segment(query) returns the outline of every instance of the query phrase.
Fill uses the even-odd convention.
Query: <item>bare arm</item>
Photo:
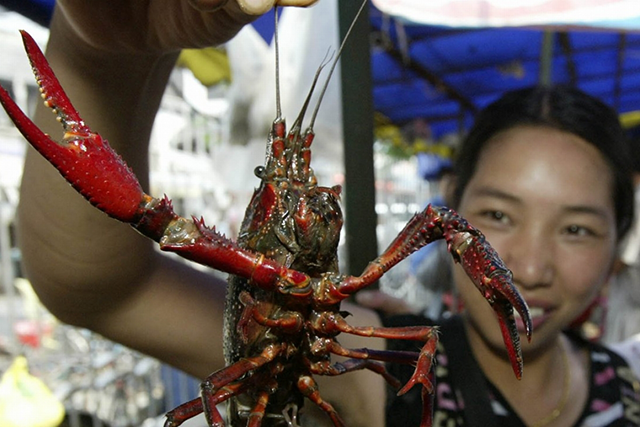
[[[18,215],[20,241],[27,273],[41,299],[54,314],[66,322],[90,328],[112,339],[155,356],[201,378],[223,365],[220,347],[224,283],[158,254],[152,245],[129,227],[112,220],[96,210],[70,188],[51,166],[30,149],[26,160]],[[134,170],[144,186],[148,186],[148,144],[152,125],[169,75],[181,47],[210,45],[225,41],[256,16],[243,14],[235,1],[229,1],[223,9],[209,12],[216,1],[198,2],[198,10],[185,0],[144,2],[112,1],[73,1],[58,1],[53,18],[47,56],[71,99],[87,123],[105,136]],[[58,138],[63,133],[49,110],[39,106],[35,119],[44,131]]]

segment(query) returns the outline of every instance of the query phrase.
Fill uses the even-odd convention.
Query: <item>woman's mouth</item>
[[[531,319],[534,332],[539,327],[548,319],[550,315],[550,311],[542,307],[533,306],[529,306],[529,312]],[[519,313],[514,310],[516,324],[517,328],[520,333],[525,333],[526,331],[525,325]]]

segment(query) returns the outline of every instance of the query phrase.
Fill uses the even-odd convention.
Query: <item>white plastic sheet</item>
[[[337,0],[322,1],[310,8],[286,8],[279,19],[280,78],[282,113],[289,126],[294,122],[309,91],[314,76],[320,64],[333,54],[334,59],[339,46],[337,22]],[[276,117],[275,84],[275,61],[274,44],[267,45],[251,26],[247,26],[227,46],[233,77],[231,96],[232,123],[230,141],[245,144],[252,140],[258,140],[264,145],[271,124]],[[313,147],[314,158],[328,157],[341,164],[342,140],[342,116],[340,96],[340,70],[337,66],[319,112],[314,128],[317,137]],[[307,124],[317,101],[321,86],[328,74],[328,65],[324,71],[309,107],[303,127]]]
[[[599,28],[638,30],[640,26],[640,10],[636,0],[429,0],[372,0],[375,6],[384,13],[415,23],[459,27],[484,27],[555,25],[566,26],[583,26]]]

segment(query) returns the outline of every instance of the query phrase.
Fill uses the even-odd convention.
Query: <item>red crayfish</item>
[[[531,326],[527,305],[511,282],[511,274],[481,233],[455,212],[445,207],[430,206],[415,215],[386,250],[357,277],[339,274],[337,248],[343,220],[339,203],[340,187],[319,187],[310,165],[313,119],[306,131],[302,131],[302,122],[309,98],[288,133],[279,111],[268,138],[266,164],[254,170],[260,182],[247,209],[237,243],[205,225],[203,220],[183,218],[174,213],[169,198],[157,199],[145,193],[133,173],[102,137],[88,128],[65,94],[44,56],[33,39],[23,31],[25,47],[46,105],[53,110],[64,129],[62,141],[55,141],[41,131],[19,108],[4,89],[0,88],[0,102],[23,135],[88,201],[111,217],[130,224],[141,233],[159,243],[162,250],[175,252],[186,258],[230,274],[225,313],[225,336],[224,349],[227,366],[202,381],[200,397],[178,407],[167,414],[166,426],[176,426],[203,411],[210,426],[223,426],[225,421],[215,405],[229,401],[229,425],[291,425],[306,397],[321,408],[336,426],[345,425],[337,411],[321,397],[313,375],[341,375],[355,370],[368,369],[383,376],[393,386],[399,388],[398,381],[388,374],[383,362],[415,364],[415,373],[399,392],[403,394],[419,382],[423,387],[424,410],[423,425],[430,425],[432,382],[432,363],[438,338],[436,329],[422,326],[397,328],[351,327],[340,309],[341,301],[378,280],[385,272],[413,252],[437,239],[445,239],[452,256],[459,262],[497,313],[516,377],[521,375],[522,360],[513,311],[514,307],[524,319],[530,336]],[[420,351],[412,353],[343,348],[334,338],[341,333],[392,339],[419,340],[425,343]],[[346,362],[331,362],[331,355],[347,356]]]

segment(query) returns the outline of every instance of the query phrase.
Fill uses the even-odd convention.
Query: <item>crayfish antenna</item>
[[[280,92],[280,74],[279,51],[278,24],[278,9],[277,4],[274,8],[274,26],[275,30],[274,32],[275,54],[275,76],[276,98],[277,121],[282,119],[281,101]]]
[[[342,52],[356,22],[367,4],[367,0],[364,0],[350,26],[339,48],[335,59],[332,61],[333,55],[328,52],[317,70],[308,93],[298,116],[292,125],[287,138],[289,145],[292,166],[291,171],[292,175],[291,178],[299,182],[306,182],[310,187],[314,187],[317,183],[314,175],[310,167],[311,154],[310,147],[313,141],[315,135],[313,129],[320,106]],[[319,96],[309,124],[303,136],[301,135],[302,123],[323,68],[331,62],[332,62],[329,73],[325,81]],[[275,36],[276,48],[276,57],[278,54],[278,40]],[[279,100],[279,91],[277,97],[278,109],[280,109]],[[276,75],[279,71],[279,67],[276,64]],[[279,82],[279,76],[277,76],[275,81]],[[278,118],[281,112],[278,110]],[[276,83],[277,89],[280,86]],[[278,58],[275,63],[278,64]]]
[[[321,72],[326,65],[332,60],[333,54],[329,55],[328,51],[322,62],[318,68],[316,72],[310,89],[304,102],[300,112],[298,116],[292,125],[292,130],[296,128],[301,128],[303,120],[310,102],[311,98],[316,86],[320,76]],[[314,120],[317,113],[317,111],[314,111]],[[309,128],[312,132],[312,125],[310,124]],[[322,91],[326,90],[326,84]]]
[[[361,5],[346,34],[339,48],[335,59],[332,64],[326,81],[320,93],[319,99],[317,104],[312,115],[310,123],[308,128],[312,130],[322,101],[327,89],[333,73],[343,51],[346,43],[356,23],[365,7],[367,3],[367,0],[364,0]]]
[[[315,135],[310,125],[302,138],[301,136],[302,121],[303,121],[313,93],[318,81],[322,70],[330,62],[329,51],[321,63],[316,72],[311,87],[299,114],[289,131],[291,145],[291,156],[292,160],[295,164],[291,171],[294,179],[300,182],[309,182],[311,186],[315,186],[315,179],[309,180],[313,174],[310,169],[310,162],[311,156],[310,147],[313,141]]]

